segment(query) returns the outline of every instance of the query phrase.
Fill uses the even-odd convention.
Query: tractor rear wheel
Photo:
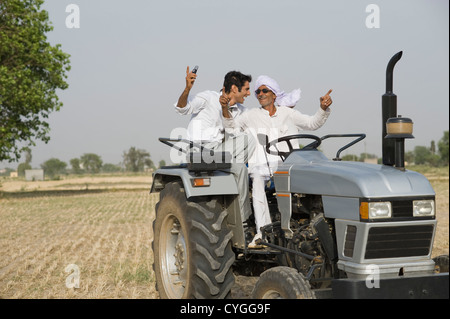
[[[282,266],[271,268],[262,273],[253,291],[252,297],[255,299],[315,299],[315,296],[308,282],[303,275],[293,268]]]
[[[222,208],[219,198],[204,197],[191,201],[187,200],[181,183],[173,182],[166,185],[165,189],[161,191],[160,200],[156,207],[156,217],[153,224],[154,236],[153,248],[154,256],[154,270],[156,278],[156,287],[162,299],[209,298],[224,298],[229,294],[234,283],[234,277],[231,267],[236,259],[231,247],[232,231],[228,229],[226,218],[228,212]]]

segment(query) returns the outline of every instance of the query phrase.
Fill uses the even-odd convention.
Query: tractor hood
[[[298,151],[291,153],[284,163],[278,166],[278,171],[275,175],[275,183],[279,186],[284,187],[286,192],[308,194],[319,194],[331,196],[374,198],[412,196],[434,196],[435,193],[428,180],[422,175],[416,172],[406,170],[402,171],[391,166],[370,164],[360,162],[332,161],[327,158],[320,151],[312,150],[310,151]],[[289,181],[284,180],[288,177]]]

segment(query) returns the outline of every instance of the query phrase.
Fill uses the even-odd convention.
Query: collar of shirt
[[[278,109],[276,106],[275,110],[275,113],[271,116],[270,116],[269,111],[265,109],[262,107],[260,107],[260,109],[263,113],[264,114],[269,117],[276,117],[278,116]]]
[[[229,111],[232,117],[234,118],[243,112],[245,107],[241,104],[237,103],[234,105],[229,107]]]

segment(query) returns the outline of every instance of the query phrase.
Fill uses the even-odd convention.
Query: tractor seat
[[[205,152],[190,152],[188,155],[188,161],[187,166],[189,171],[211,171],[223,169],[227,169],[231,168],[231,163],[232,157],[229,152],[215,152],[211,151],[209,152],[203,151]]]

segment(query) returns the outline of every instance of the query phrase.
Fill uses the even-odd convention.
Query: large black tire
[[[308,282],[303,275],[293,268],[282,266],[271,268],[262,273],[254,288],[252,295],[253,299],[315,299],[315,296]]]
[[[162,299],[213,298],[223,299],[228,296],[234,283],[234,276],[231,268],[235,259],[231,246],[232,231],[228,229],[226,218],[228,212],[223,209],[217,198],[205,197],[200,198],[195,201],[187,201],[184,190],[178,181],[167,184],[160,194],[160,200],[156,206],[156,217],[153,224],[154,236],[153,248],[154,256],[154,269],[156,280],[156,287]]]

